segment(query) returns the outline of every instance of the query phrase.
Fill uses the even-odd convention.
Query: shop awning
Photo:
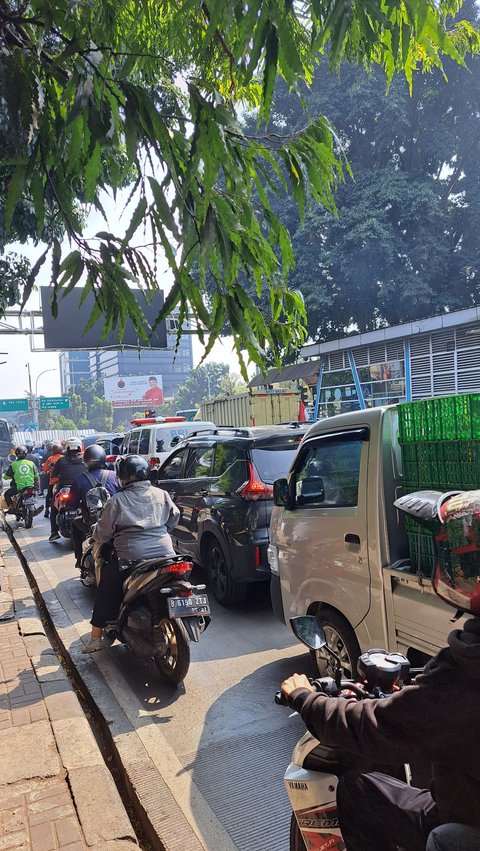
[[[318,375],[320,368],[321,359],[309,361],[304,361],[300,363],[289,365],[280,370],[275,368],[268,370],[265,377],[262,373],[258,374],[248,383],[251,388],[263,386],[289,381],[297,380],[301,378],[305,379],[314,377]]]

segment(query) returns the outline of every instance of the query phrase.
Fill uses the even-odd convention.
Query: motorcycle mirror
[[[296,637],[304,644],[312,650],[319,650],[326,645],[326,637],[323,628],[318,620],[315,616],[299,616],[290,618],[290,625]]]

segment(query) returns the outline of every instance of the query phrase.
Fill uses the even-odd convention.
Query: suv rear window
[[[255,465],[257,471],[262,481],[269,484],[273,483],[277,479],[286,476],[296,454],[299,444],[299,437],[292,438],[276,438],[270,442],[252,447],[252,459]]]

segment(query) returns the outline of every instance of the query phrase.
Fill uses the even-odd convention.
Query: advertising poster
[[[134,407],[143,408],[154,408],[164,403],[162,375],[138,375],[136,376],[116,376],[104,378],[104,390],[107,401],[111,402],[114,408]]]

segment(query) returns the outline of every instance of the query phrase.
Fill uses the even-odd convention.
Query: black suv
[[[191,435],[182,441],[158,469],[158,485],[170,493],[181,513],[179,523],[172,533],[175,549],[180,553],[188,553],[207,570],[210,588],[218,601],[224,604],[235,604],[244,601],[249,583],[269,579],[270,572],[267,557],[270,518],[273,506],[273,482],[287,473],[308,426],[293,424],[282,426],[257,427],[249,429],[220,427],[214,430]]]

